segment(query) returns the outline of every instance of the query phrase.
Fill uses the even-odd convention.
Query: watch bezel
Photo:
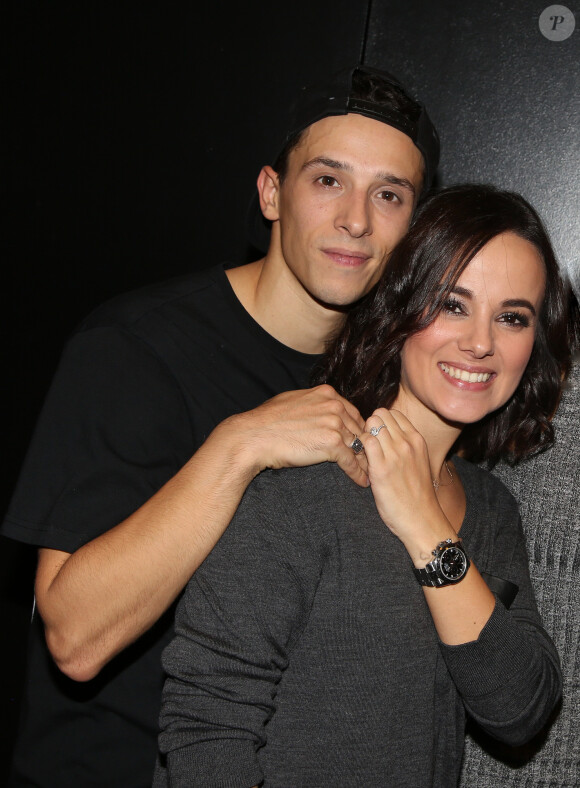
[[[446,582],[454,583],[457,582],[463,578],[467,571],[469,563],[467,556],[463,548],[458,543],[453,543],[445,547],[444,547],[438,557],[438,566],[436,569]],[[444,568],[444,563],[446,555],[450,553],[451,552],[461,557],[462,565],[458,573],[452,574],[448,574]]]
[[[437,587],[442,587],[459,583],[465,576],[470,566],[470,561],[460,539],[454,542],[449,538],[438,544],[432,552],[434,558],[422,569],[414,568],[414,572],[418,581],[422,586]],[[448,550],[454,550],[462,559],[462,565],[459,572],[456,576],[451,575],[443,570],[442,565],[443,557]]]

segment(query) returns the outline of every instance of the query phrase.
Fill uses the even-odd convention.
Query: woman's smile
[[[443,419],[458,424],[474,423],[504,405],[517,388],[530,357],[534,343],[537,320],[545,290],[545,275],[544,264],[536,247],[516,234],[509,232],[496,236],[480,250],[459,277],[437,317],[428,327],[406,339],[401,356],[401,384],[396,407],[403,407],[411,419],[413,414],[421,420],[425,409]]]
[[[469,368],[461,365],[455,366],[439,361],[438,365],[444,375],[452,379],[453,384],[476,384],[487,383],[494,379],[495,375],[494,371]]]

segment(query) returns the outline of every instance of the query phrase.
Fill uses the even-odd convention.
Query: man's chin
[[[357,290],[356,292],[330,291],[315,293],[310,292],[311,297],[318,303],[328,309],[340,312],[347,313],[351,308],[369,295],[374,288],[374,284],[370,290]]]

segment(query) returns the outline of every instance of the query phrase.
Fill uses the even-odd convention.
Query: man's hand
[[[283,393],[272,398],[254,410],[228,418],[216,430],[234,430],[237,436],[231,440],[235,444],[241,439],[243,445],[240,449],[244,454],[249,453],[254,475],[267,468],[278,468],[304,466],[329,461],[336,462],[351,479],[361,486],[368,486],[367,462],[364,454],[355,455],[351,447],[354,438],[364,430],[364,421],[356,408],[328,385],[321,385],[314,388]]]
[[[71,554],[49,549],[40,550],[36,581],[36,601],[45,625],[46,640],[59,668],[73,679],[90,680],[114,656],[150,628],[169,607],[228,526],[250,481],[262,470],[335,461],[358,485],[367,486],[366,457],[356,456],[350,447],[355,435],[363,431],[363,421],[357,410],[327,385],[311,389],[285,393],[275,397],[254,410],[228,418],[217,427],[178,473],[128,518]]]

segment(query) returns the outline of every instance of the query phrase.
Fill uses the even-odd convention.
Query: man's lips
[[[483,388],[487,388],[493,381],[497,375],[491,370],[482,366],[466,365],[460,365],[443,362],[439,362],[438,366],[445,378],[452,383],[461,387],[479,390]]]
[[[332,259],[337,264],[354,267],[360,266],[367,262],[371,256],[363,252],[357,251],[352,251],[347,249],[335,248],[327,248],[323,250],[324,254]]]

